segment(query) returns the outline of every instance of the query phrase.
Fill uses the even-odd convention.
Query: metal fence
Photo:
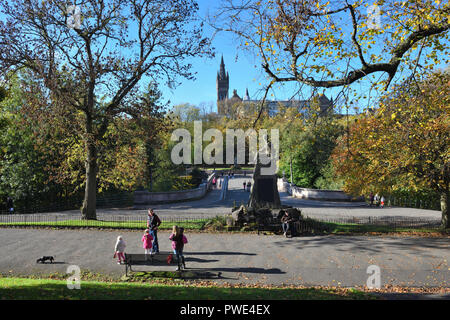
[[[439,199],[422,199],[415,197],[396,197],[392,196],[387,198],[387,205],[390,206],[404,207],[413,208],[423,209],[436,210],[441,210],[440,206],[440,202]]]
[[[51,203],[51,204],[39,202],[32,202],[22,203],[14,206],[14,214],[26,214],[59,212],[69,210],[77,210],[81,208],[83,201],[83,195],[79,195],[73,197],[59,200]],[[117,208],[132,207],[134,204],[134,192],[119,192],[121,193],[98,194],[96,200],[96,208]],[[9,214],[9,212],[4,208],[0,207],[0,214]]]
[[[299,234],[313,234],[336,233],[385,232],[405,231],[416,230],[441,230],[441,223],[440,219],[426,218],[407,217],[391,216],[393,217],[386,216],[348,217],[321,217],[304,215],[301,219],[293,223],[293,226]],[[258,231],[269,230],[281,230],[281,222],[274,218],[270,224],[258,223]]]
[[[314,233],[344,231],[352,232],[389,231],[396,231],[404,229],[440,229],[441,224],[440,219],[407,217],[392,216],[344,217],[321,217],[305,216],[296,224],[297,230],[301,233]],[[62,214],[16,214],[0,215],[0,227],[12,227],[16,226],[35,227],[88,227],[109,228],[142,229],[146,228],[147,214],[133,215],[97,214],[97,220],[82,220],[80,214]],[[202,229],[206,223],[213,218],[202,216],[160,216],[164,228],[169,228],[173,225],[178,224],[183,224],[186,228],[197,229]],[[278,229],[281,225],[276,219],[270,224]]]
[[[441,221],[438,219],[414,217],[388,216],[368,216],[366,217],[341,217],[337,218],[327,217],[306,217],[298,223],[298,227],[300,232],[328,231],[329,232],[338,230],[343,231],[368,231],[366,232],[375,231],[398,231],[404,229],[441,229]]]

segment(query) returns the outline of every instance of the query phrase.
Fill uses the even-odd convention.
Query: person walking
[[[152,244],[153,238],[150,233],[149,230],[150,229],[146,229],[144,234],[141,240],[143,242],[143,246],[146,260],[148,260],[148,255],[152,255],[153,254],[152,249],[153,245]]]
[[[161,221],[157,215],[155,214],[153,209],[149,209],[148,212],[147,223],[147,227],[149,230],[149,232],[153,239],[153,252],[155,253],[159,253],[159,249],[157,233],[158,227],[160,226],[161,222]]]
[[[374,197],[375,205],[378,206],[379,206],[380,202],[379,204],[380,196],[379,197],[378,192]]]
[[[380,203],[380,208],[383,208],[385,203],[385,199],[384,196],[381,196]]]
[[[244,192],[246,189],[246,183],[244,180],[243,184]]]
[[[169,237],[169,238],[172,242],[172,247],[173,251],[176,256],[178,265],[176,271],[180,271],[182,269],[180,268],[186,269],[185,261],[183,253],[184,245],[189,242],[188,241],[186,237],[184,235],[184,228],[180,228],[176,226],[173,226],[172,233]]]
[[[117,239],[115,246],[115,251],[114,258],[117,258],[118,260],[117,264],[123,264],[121,263],[125,260],[124,253],[126,245],[125,241],[124,241],[122,236],[118,236]]]

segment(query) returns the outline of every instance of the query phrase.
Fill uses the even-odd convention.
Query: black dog
[[[52,264],[54,260],[54,257],[52,256],[43,256],[43,257],[36,260],[36,263],[46,263],[47,260],[49,260]]]

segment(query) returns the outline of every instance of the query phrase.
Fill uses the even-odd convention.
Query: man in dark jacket
[[[148,211],[147,226],[148,229],[150,234],[153,238],[153,242],[152,251],[155,253],[159,253],[159,248],[157,234],[157,230],[161,223],[161,221],[158,216],[154,213],[153,209],[149,209]]]

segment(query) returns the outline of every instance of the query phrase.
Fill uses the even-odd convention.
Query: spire
[[[222,55],[221,59],[220,68],[217,74],[217,82],[216,80],[217,88],[217,93],[218,101],[225,100],[229,99],[228,98],[229,82],[229,77],[228,72],[226,72],[224,60],[223,55]]]
[[[221,79],[225,79],[225,78],[227,75],[225,70],[225,66],[224,62],[223,55],[222,55],[220,67],[219,75]]]
[[[249,95],[248,88],[246,88],[246,92],[243,100],[245,101],[249,101],[250,99]]]

